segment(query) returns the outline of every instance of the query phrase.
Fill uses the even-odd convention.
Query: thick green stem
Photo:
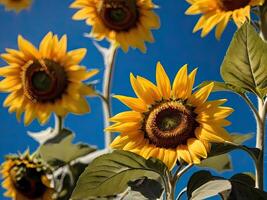
[[[184,167],[184,165],[180,165],[176,171],[173,176],[167,176],[168,183],[164,185],[167,185],[165,186],[166,190],[166,199],[169,200],[175,200],[175,196],[176,184],[177,182],[183,174],[187,172],[187,171],[194,165],[190,164]]]
[[[170,187],[171,191],[170,189],[169,193],[167,193],[167,200],[175,200],[175,191],[176,185],[174,185]]]
[[[266,110],[264,102],[262,99],[258,98],[258,108],[260,119],[261,120],[257,120],[257,129],[256,148],[257,148],[261,151],[260,152],[257,164],[256,177],[256,188],[258,188],[262,190],[264,189],[264,144],[265,130],[265,126]]]
[[[259,98],[258,99],[258,110],[259,118],[261,119],[257,119],[257,131],[256,146],[260,151],[260,152],[257,164],[256,177],[256,188],[258,188],[262,190],[264,189],[264,144],[265,132],[266,112],[266,108],[267,110],[266,103],[263,99]],[[267,41],[267,1],[265,1],[263,5],[263,6],[260,7],[260,35],[265,42]]]
[[[166,200],[174,200],[175,196],[175,188],[176,184],[173,184],[172,178],[173,179],[171,174],[170,173],[166,173],[166,175],[167,181],[165,182],[166,196]]]
[[[105,69],[103,83],[103,98],[102,103],[104,119],[104,126],[105,128],[109,126],[110,125],[109,120],[109,119],[112,115],[111,110],[111,90],[112,80],[114,68],[115,61],[117,50],[117,46],[112,44],[110,48],[109,53],[105,56],[109,56],[105,59],[106,64]],[[105,148],[107,148],[108,149],[112,141],[112,134],[108,132],[105,135]]]
[[[58,135],[62,130],[64,126],[64,118],[60,116],[56,115],[55,116],[55,126],[54,130],[55,130]]]

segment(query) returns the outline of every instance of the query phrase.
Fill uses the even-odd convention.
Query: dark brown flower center
[[[198,124],[195,119],[196,115],[191,107],[182,104],[182,102],[174,101],[170,101],[172,102],[167,102],[160,104],[152,109],[146,118],[144,128],[146,135],[151,143],[159,147],[168,148],[175,148],[181,144],[185,144],[189,138],[195,137],[194,131]]]
[[[138,20],[138,11],[136,3],[136,0],[103,0],[99,10],[103,23],[110,29],[117,31],[127,31],[131,28],[135,26]]]
[[[220,0],[222,8],[227,11],[231,11],[242,8],[246,7],[248,4],[249,6],[249,4],[251,0]]]
[[[11,178],[15,188],[20,193],[28,199],[32,199],[41,198],[45,191],[46,191],[46,187],[42,182],[41,178],[43,173],[34,168],[28,168],[24,165],[25,164],[17,166],[13,167],[10,171]]]
[[[64,68],[55,62],[50,60],[45,59],[41,61],[35,61],[29,66],[27,68],[23,76],[24,80],[24,88],[26,96],[33,101],[45,103],[46,102],[52,102],[62,97],[66,89],[68,82],[67,76]]]
[[[21,0],[11,0],[11,2],[15,3],[19,3],[23,1]]]

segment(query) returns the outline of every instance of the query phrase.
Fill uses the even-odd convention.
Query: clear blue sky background
[[[133,95],[129,80],[129,75],[131,71],[136,75],[144,76],[154,81],[155,79],[155,66],[157,61],[161,61],[172,80],[180,66],[187,63],[190,69],[199,68],[196,80],[197,84],[205,80],[221,80],[220,73],[220,66],[232,36],[235,30],[235,26],[231,24],[224,33],[220,42],[216,41],[213,33],[202,40],[199,34],[192,34],[192,30],[198,18],[193,16],[185,16],[185,12],[189,5],[183,0],[158,0],[154,2],[161,6],[156,11],[160,16],[162,25],[160,30],[154,31],[156,43],[152,44],[148,44],[148,51],[146,55],[137,50],[131,50],[126,54],[120,50],[117,59],[112,92],[118,94]],[[38,45],[40,41],[47,32],[51,31],[60,35],[67,34],[69,39],[68,46],[69,50],[84,47],[88,49],[87,55],[82,64],[90,68],[99,68],[101,73],[96,78],[101,79],[104,70],[102,58],[90,39],[83,37],[84,33],[89,32],[90,28],[81,21],[73,21],[71,18],[75,10],[67,8],[73,0],[35,0],[31,10],[16,14],[12,12],[5,12],[2,6],[0,8],[0,52],[3,53],[6,48],[17,48],[17,37],[19,33],[31,41],[33,44]],[[0,107],[0,162],[2,162],[4,155],[20,151],[24,151],[28,146],[33,152],[38,145],[31,139],[27,136],[26,132],[31,131],[36,132],[53,125],[53,118],[47,126],[41,127],[36,121],[30,127],[24,127],[23,123],[18,123],[14,114],[9,114],[6,108]],[[99,99],[89,99],[92,109],[92,113],[82,116],[69,115],[66,120],[65,125],[76,133],[76,141],[81,141],[96,145],[100,148],[103,148],[103,131],[101,107]],[[227,129],[231,132],[238,132],[242,133],[255,132],[255,124],[254,119],[246,104],[240,98],[235,95],[226,93],[221,93],[212,95],[212,98],[229,98],[227,105],[235,109],[234,114],[229,118],[234,124]],[[242,152],[233,152],[233,160],[234,172],[244,172],[253,171],[253,167],[251,159]],[[113,104],[113,110],[114,114],[126,109],[127,108],[114,99]],[[4,101],[6,94],[0,94],[0,104]],[[185,181],[183,181],[178,185],[178,189],[185,187]],[[251,140],[246,144],[250,146],[254,146],[255,140]],[[232,171],[221,174],[228,177],[234,173]],[[5,65],[4,61],[0,61],[1,66]],[[101,89],[101,84],[99,84],[97,89]],[[0,199],[6,199],[2,196],[1,194]],[[0,194],[4,191],[0,188]],[[185,180],[189,177],[187,174]]]

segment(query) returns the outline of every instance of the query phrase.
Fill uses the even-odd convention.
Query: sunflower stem
[[[266,102],[265,102],[260,98],[258,98],[258,110],[260,118],[261,119],[257,120],[257,131],[256,146],[260,151],[257,163],[256,178],[256,188],[263,190],[264,186],[264,146],[265,130],[266,112]]]
[[[260,116],[258,111],[254,104],[252,102],[246,94],[242,93],[238,94],[244,99],[251,109],[254,115],[256,120],[260,120]]]
[[[256,146],[260,151],[259,157],[257,162],[256,165],[256,188],[263,190],[264,186],[264,149],[265,127],[266,119],[267,107],[266,103],[267,101],[262,99],[258,97],[258,109],[259,119],[257,119],[257,131],[256,142]],[[263,5],[260,8],[260,35],[265,42],[267,41],[267,1],[265,1]]]
[[[192,166],[193,168],[193,164],[190,164],[186,166],[182,168],[183,167],[178,168],[177,172],[175,174],[172,179],[173,184],[177,184],[176,183],[179,179],[179,178],[185,174]]]
[[[111,91],[113,74],[115,61],[116,56],[117,52],[117,45],[113,44],[111,44],[110,48],[106,54],[102,54],[106,57],[104,58],[105,62],[105,69],[103,81],[103,89],[102,93],[103,93],[102,103],[104,119],[104,126],[105,128],[109,126],[110,125],[109,120],[109,119],[112,115],[111,110]],[[112,141],[112,135],[110,132],[106,131],[105,138],[105,148],[108,149]]]
[[[176,183],[173,183],[172,178],[173,180],[171,173],[167,172],[166,171],[166,175],[165,175],[167,179],[165,183],[166,196],[166,200],[175,200],[175,191]]]
[[[55,126],[54,130],[56,131],[56,134],[59,134],[62,130],[64,126],[64,118],[55,114]]]
[[[190,164],[185,167],[182,163],[177,169],[173,175],[174,176],[169,175],[169,177],[167,174],[167,184],[165,184],[166,192],[166,199],[169,200],[175,200],[175,196],[176,184],[177,182],[180,178],[184,174],[194,165]]]

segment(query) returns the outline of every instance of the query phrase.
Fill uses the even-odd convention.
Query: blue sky
[[[126,54],[120,50],[116,61],[116,66],[112,92],[118,94],[133,95],[129,81],[129,76],[130,72],[143,76],[151,80],[155,81],[155,65],[160,60],[172,80],[180,67],[185,64],[189,64],[190,71],[198,66],[198,71],[196,84],[200,83],[205,80],[214,80],[221,81],[220,72],[219,68],[235,29],[233,23],[229,26],[223,35],[221,41],[216,40],[213,33],[201,40],[199,33],[192,35],[192,30],[198,18],[194,16],[185,16],[184,12],[188,8],[188,4],[183,0],[174,0],[162,1],[153,1],[161,7],[155,11],[160,15],[162,25],[160,30],[154,31],[155,43],[147,45],[148,49],[147,54],[143,54],[137,50],[131,50]],[[67,8],[73,0],[56,1],[54,0],[36,0],[30,11],[24,11],[19,14],[11,12],[5,12],[2,6],[0,8],[0,23],[1,27],[0,36],[0,53],[4,52],[5,48],[17,48],[17,37],[19,33],[36,45],[38,45],[40,41],[47,32],[51,31],[59,35],[68,34],[68,50],[84,47],[88,49],[88,53],[82,64],[89,68],[98,68],[101,72],[96,78],[100,80],[104,70],[102,57],[95,48],[90,39],[83,37],[83,34],[89,32],[90,28],[81,21],[73,21],[71,18],[75,10]],[[53,125],[53,118],[47,126],[41,127],[36,121],[28,127],[24,127],[23,123],[18,123],[14,114],[9,114],[6,108],[0,107],[1,130],[0,133],[0,159],[1,163],[5,154],[23,151],[28,147],[33,151],[37,145],[33,140],[26,135],[27,131],[37,132]],[[69,115],[65,121],[65,125],[76,133],[76,140],[86,142],[97,146],[103,149],[103,129],[101,107],[100,99],[89,99],[92,109],[92,113],[82,116]],[[255,132],[255,123],[251,112],[243,101],[238,96],[227,93],[214,94],[211,98],[229,98],[227,105],[232,107],[236,110],[229,119],[234,124],[227,129],[231,132],[237,132],[242,133]],[[253,170],[253,166],[249,157],[244,152],[233,152],[233,160],[235,172],[247,172]],[[113,102],[113,113],[115,114],[128,108],[115,100]],[[0,104],[4,101],[6,94],[0,94]],[[256,140],[250,140],[247,145],[253,146]],[[177,188],[182,188],[185,184],[183,180]],[[234,172],[227,172],[222,175],[229,176]],[[0,66],[5,66],[4,62],[0,60]],[[101,89],[101,84],[99,84],[97,89]],[[0,194],[4,191],[0,188]]]

